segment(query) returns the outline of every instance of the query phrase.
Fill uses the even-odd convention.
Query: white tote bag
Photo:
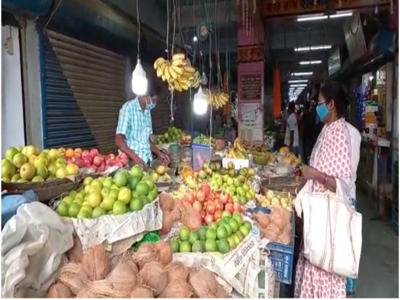
[[[309,192],[311,183],[309,182],[302,190],[297,197],[296,202],[296,210],[298,214],[303,213],[304,226],[303,233],[304,257],[312,264],[330,273],[342,276],[356,279],[358,275],[362,244],[362,215],[349,205],[349,201],[330,192],[320,193]]]

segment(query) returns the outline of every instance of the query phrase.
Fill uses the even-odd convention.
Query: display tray
[[[261,184],[261,193],[266,194],[268,190],[271,190],[285,192],[289,191],[292,189],[302,186],[306,181],[307,180],[303,177],[295,176],[281,176],[277,177],[272,177],[264,179]]]

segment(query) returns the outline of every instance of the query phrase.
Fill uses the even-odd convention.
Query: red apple
[[[81,158],[82,157],[82,153],[80,152],[76,152],[75,154],[75,158]]]
[[[234,210],[235,211],[240,212],[242,209],[242,205],[241,207],[240,203],[237,202],[233,204]]]
[[[205,211],[201,210],[200,212],[201,222],[204,223],[206,214]]]
[[[222,204],[227,204],[229,202],[229,198],[230,198],[228,193],[224,192],[221,193],[219,198]]]
[[[103,162],[101,165],[97,167],[97,171],[100,172],[104,172],[105,170],[105,165]]]
[[[196,199],[201,202],[204,202],[205,198],[206,198],[205,195],[204,191],[200,190],[196,193]]]
[[[123,158],[127,158],[127,157],[126,153],[122,152],[119,154],[119,157]],[[114,157],[115,157],[115,156],[114,155]]]
[[[213,215],[207,214],[204,219],[206,224],[210,224],[213,223],[214,219]]]
[[[90,159],[89,158],[85,158],[84,161],[84,166],[86,167],[90,167],[92,164]]]
[[[206,209],[207,213],[212,215],[214,214],[216,210],[215,203],[210,201],[209,201],[207,206]]]
[[[202,211],[202,206],[200,202],[198,201],[194,201],[193,204],[193,208],[198,211],[200,211],[198,212]]]
[[[90,156],[90,152],[88,150],[84,150],[82,153],[82,158],[84,159]]]
[[[235,211],[234,208],[234,207],[232,203],[227,203],[225,206],[225,210],[231,212],[229,213],[233,213]]]
[[[223,206],[220,201],[216,200],[215,202],[214,200],[215,206],[215,210],[218,211],[216,210],[220,210],[224,207]]]
[[[90,150],[90,156],[94,158],[94,157],[98,155],[99,153],[97,149],[94,148]]]
[[[75,165],[79,167],[80,168],[84,167],[85,163],[84,163],[83,159],[79,158],[76,158],[75,163]]]
[[[217,221],[221,218],[222,214],[221,210],[217,210],[214,214],[214,220]]]
[[[113,160],[116,158],[115,154],[111,153],[110,155],[109,153],[109,157],[112,161]],[[124,154],[126,158],[126,154],[124,152]]]
[[[95,156],[93,159],[93,163],[94,165],[99,167],[103,162],[103,157],[102,157],[99,155]]]
[[[207,197],[210,195],[210,190],[211,192],[210,186],[207,184],[203,184],[201,187],[201,189],[204,193],[206,198]]]

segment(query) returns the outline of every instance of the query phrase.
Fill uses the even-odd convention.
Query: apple
[[[81,158],[76,158],[74,163],[80,168],[84,167],[85,165],[84,160]]]
[[[91,160],[89,158],[85,158],[83,159],[84,163],[85,168],[86,167],[90,167],[91,165]]]
[[[201,202],[205,202],[204,201],[206,197],[204,191],[200,190],[196,193],[196,199]]]
[[[75,154],[75,158],[81,158],[82,157],[82,153],[80,152],[76,152]]]
[[[218,221],[221,217],[222,215],[222,214],[221,210],[217,210],[216,212],[215,210],[214,216],[214,220]]]
[[[98,167],[102,165],[103,161],[103,157],[99,155],[98,155],[94,157],[93,160],[93,164]]]
[[[225,206],[225,210],[231,212],[229,213],[233,213],[235,211],[234,206],[232,203],[227,203]]]
[[[84,150],[82,153],[82,158],[84,159],[90,156],[90,152],[88,150]]]
[[[210,195],[210,190],[211,192],[210,186],[207,184],[203,184],[201,187],[201,189],[204,193],[206,198]]]
[[[200,202],[198,201],[194,201],[193,204],[193,208],[198,211],[200,211],[198,212],[202,211],[202,206]]]
[[[90,156],[93,158],[99,154],[99,151],[96,149],[94,148],[90,150]]]
[[[219,200],[220,200],[222,204],[227,204],[229,201],[229,194],[225,192],[222,192],[220,195]]]
[[[209,201],[207,206],[206,209],[207,213],[212,215],[214,214],[216,210],[215,203],[211,201]]]
[[[108,155],[109,159],[111,160],[115,160],[116,157],[115,154],[112,153]],[[126,158],[126,154],[124,154],[125,156]]]
[[[234,211],[239,212],[242,210],[242,205],[241,207],[240,203],[237,203],[237,202],[233,204]]]
[[[207,214],[204,219],[204,220],[206,224],[210,224],[213,223],[214,219],[214,216],[209,214]]]
[[[200,211],[201,223],[204,223],[205,222],[205,218],[206,214],[205,211],[202,210]]]

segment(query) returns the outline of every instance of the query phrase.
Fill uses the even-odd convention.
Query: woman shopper
[[[318,102],[316,109],[318,115],[324,126],[311,153],[310,162],[309,166],[305,165],[302,169],[303,176],[308,180],[313,182],[311,192],[323,192],[328,190],[335,193],[338,188],[350,199],[356,199],[356,189],[355,184],[359,160],[361,137],[357,129],[345,121],[344,117],[348,105],[347,96],[340,84],[336,82],[332,82],[324,85],[320,90]],[[346,278],[333,274],[327,272],[311,264],[305,259],[301,248],[296,270],[295,287],[295,298],[346,298]],[[354,201],[350,204],[354,206]]]

